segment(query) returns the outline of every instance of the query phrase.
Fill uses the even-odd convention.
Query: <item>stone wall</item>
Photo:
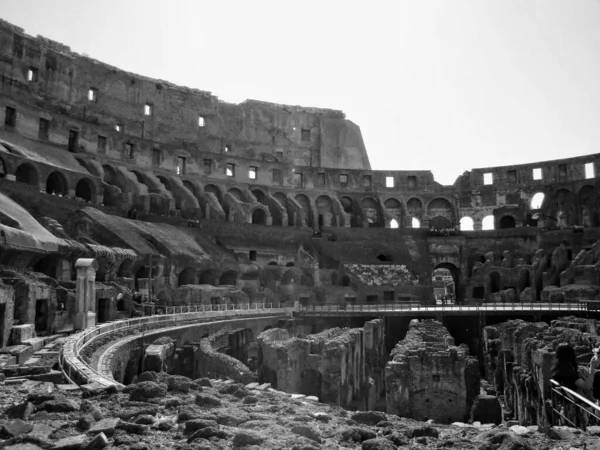
[[[592,356],[592,349],[598,342],[597,333],[599,324],[597,320],[578,318],[571,316],[552,321],[550,325],[544,322],[532,323],[519,320],[511,320],[498,325],[484,327],[484,336],[486,377],[493,385],[498,393],[504,395],[505,407],[517,421],[525,425],[550,425],[551,415],[548,405],[550,398],[550,375],[554,360],[554,353],[557,345],[564,342],[571,344],[575,349],[580,367],[580,374],[583,378],[587,377],[588,366]]]
[[[479,393],[480,384],[478,362],[476,358],[470,356],[467,345],[454,346],[454,340],[442,324],[433,320],[412,320],[406,338],[397,344],[385,369],[387,412],[424,421],[431,419],[439,423],[451,423],[457,421],[464,421],[468,418],[474,399]]]
[[[374,409],[383,395],[383,370],[386,354],[384,344],[384,322],[380,318],[365,323],[363,327],[349,329],[332,328],[317,334],[298,337],[292,337],[289,331],[279,328],[265,331],[258,336],[259,351],[258,360],[259,382],[269,382],[275,388],[286,392],[317,396],[321,401],[342,406],[346,408],[367,409]]]

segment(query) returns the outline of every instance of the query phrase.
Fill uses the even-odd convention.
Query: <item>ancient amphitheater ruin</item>
[[[599,154],[530,164],[473,169],[458,176],[454,185],[437,184],[431,172],[372,170],[359,127],[338,111],[248,100],[238,104],[225,103],[213,94],[130,73],[76,53],[62,43],[25,34],[22,28],[0,20],[0,371],[1,388],[0,447],[16,450],[43,448],[295,448],[546,448],[569,443],[574,448],[598,448],[597,407],[591,399],[583,409],[564,404],[571,392],[550,381],[555,349],[561,342],[573,345],[583,378],[594,347],[600,346],[600,243]]]

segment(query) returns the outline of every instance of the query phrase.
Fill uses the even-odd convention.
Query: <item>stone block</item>
[[[22,364],[33,355],[33,347],[26,345],[19,345],[10,347],[10,354],[16,357],[17,364]]]
[[[103,419],[98,422],[94,423],[88,431],[88,433],[93,434],[103,433],[109,437],[113,435],[118,424],[119,424],[120,418],[106,418],[108,419]]]
[[[265,383],[256,387],[255,389],[258,390],[264,391],[270,389],[271,387],[271,383]]]
[[[22,341],[22,344],[28,345],[32,347],[34,353],[40,350],[44,347],[44,338],[31,338]]]
[[[68,437],[61,439],[54,444],[53,450],[64,450],[77,449],[82,448],[86,440],[86,435],[82,434],[83,435],[77,435]]]
[[[11,330],[11,339],[12,345],[20,345],[25,341],[31,339],[35,337],[35,329],[33,324],[25,324],[23,325],[14,325]]]

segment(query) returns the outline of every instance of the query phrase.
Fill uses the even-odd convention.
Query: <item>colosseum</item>
[[[127,72],[71,51],[69,47],[0,20],[0,375],[6,386],[54,386],[63,396],[77,391],[83,398],[131,391],[131,404],[166,395],[161,389],[225,385],[258,393],[279,395],[361,411],[354,419],[395,415],[443,424],[473,422],[553,426],[551,370],[556,345],[571,342],[583,367],[600,343],[596,304],[600,303],[600,194],[597,185],[600,154],[525,164],[472,169],[458,176],[453,186],[437,183],[430,171],[372,170],[359,126],[346,119],[342,111],[247,100],[236,105],[222,101],[214,94]],[[130,432],[134,425],[121,415],[121,428]],[[131,390],[144,383],[152,383],[157,390]],[[199,394],[207,402],[220,399]]]

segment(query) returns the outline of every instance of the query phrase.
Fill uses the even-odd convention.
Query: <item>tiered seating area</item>
[[[351,264],[346,264],[344,267],[347,275],[359,283],[370,286],[413,286],[418,285],[418,277],[413,273],[404,265],[373,265]]]

